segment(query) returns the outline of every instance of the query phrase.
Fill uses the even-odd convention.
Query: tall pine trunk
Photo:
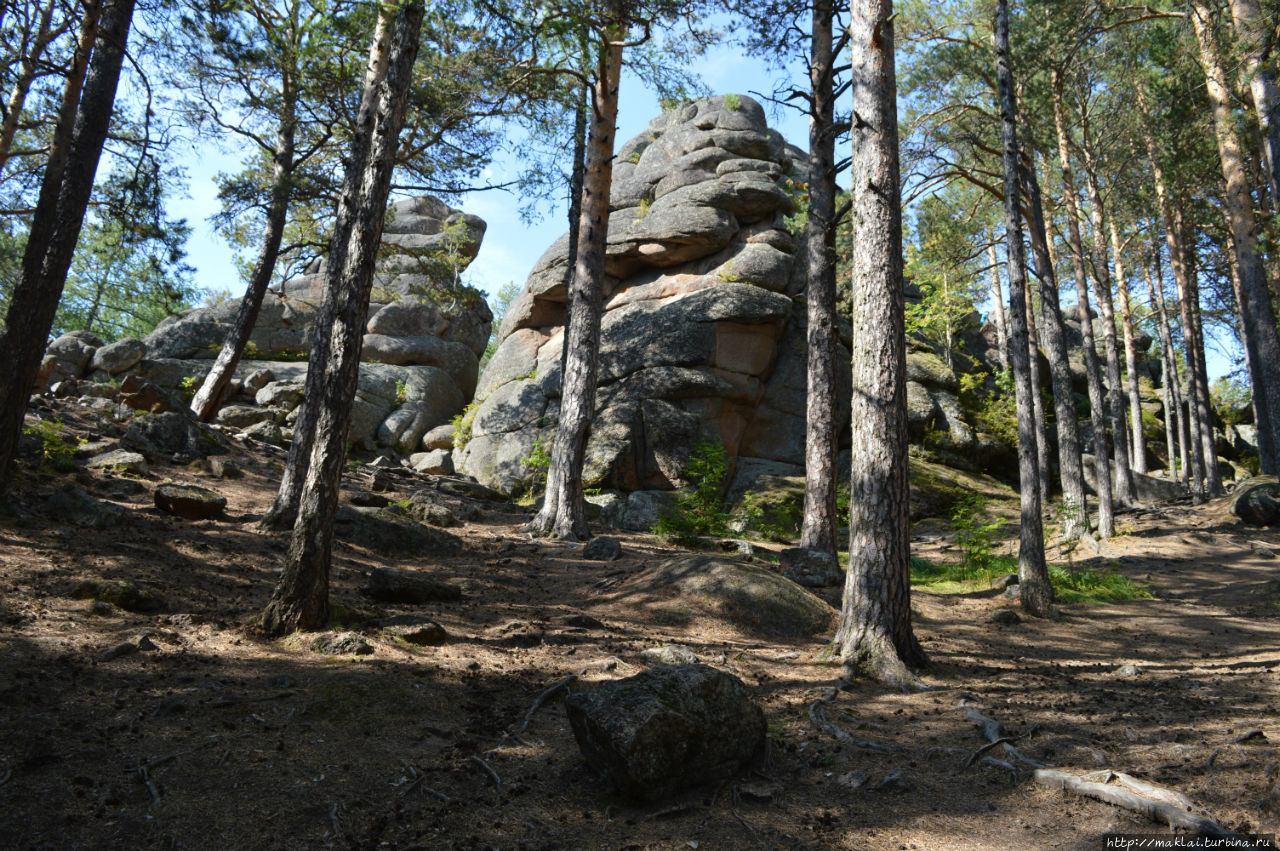
[[[893,16],[892,0],[858,0],[851,4],[853,107],[860,119],[853,128],[851,180],[854,212],[852,319],[859,331],[852,341],[852,416],[850,558],[837,637],[846,678],[865,671],[887,684],[905,688],[920,684],[913,670],[927,661],[911,625],[907,408],[906,403],[905,306],[903,284]]]
[[[1139,82],[1134,89],[1142,118],[1140,123],[1152,172],[1152,177],[1180,307],[1184,338],[1184,355],[1187,366],[1187,392],[1183,394],[1186,405],[1186,441],[1189,448],[1188,483],[1194,501],[1202,502],[1204,498],[1204,485],[1205,459],[1200,436],[1200,424],[1194,391],[1197,371],[1193,340],[1190,305],[1186,296],[1188,288],[1188,276],[1183,249],[1180,217],[1169,195],[1162,164],[1150,126],[1152,118],[1143,86]]]
[[[211,369],[189,406],[199,419],[207,422],[215,416],[221,406],[226,389],[248,344],[277,262],[284,233],[292,190],[296,123],[296,94],[293,90],[290,79],[286,77],[284,85],[285,89],[275,151],[273,157],[271,193],[258,255],[233,326]]]
[[[1048,579],[1044,548],[1039,478],[1036,460],[1036,433],[1033,413],[1030,351],[1028,345],[1026,268],[1021,230],[1019,160],[1014,82],[1009,55],[1009,19],[1008,0],[998,0],[994,28],[1000,106],[1005,218],[1010,291],[1010,346],[1013,365],[1018,422],[1021,519],[1019,555],[1019,585],[1023,609],[1038,616],[1048,616],[1053,599],[1053,591]]]
[[[272,505],[260,524],[263,529],[280,530],[292,527],[295,522],[309,465],[320,410],[323,378],[329,357],[331,335],[317,332],[312,341],[302,403],[299,407],[292,440],[281,482]],[[387,73],[389,58],[389,44],[395,19],[392,7],[383,7],[378,16],[367,62],[362,95],[355,120],[355,130],[345,162],[343,198],[354,198],[359,191],[359,172],[368,158],[375,127],[379,88]],[[354,226],[355,209],[351,205],[339,203],[326,264],[327,276],[334,274],[333,269],[344,267],[348,241],[346,235]],[[317,329],[331,328],[335,320],[334,290],[327,282],[315,325]]]
[[[264,630],[273,635],[322,627],[328,620],[328,577],[332,550],[333,528],[346,449],[346,438],[358,377],[358,370],[374,266],[381,237],[401,126],[404,118],[424,10],[422,2],[409,2],[399,11],[391,38],[385,75],[378,87],[375,121],[367,128],[369,143],[355,146],[367,155],[348,164],[341,203],[349,227],[335,230],[333,240],[344,240],[347,250],[330,253],[342,255],[342,262],[327,268],[326,300],[333,304],[333,323],[316,331],[330,337],[329,356],[323,368],[313,446],[289,550],[281,579],[261,618]]]
[[[1034,296],[1027,283],[1028,269],[1023,252],[1022,278],[1026,287],[1025,291],[1026,323],[1030,363],[1030,377],[1032,392],[1034,429],[1036,434],[1036,451],[1037,473],[1042,506],[1048,502],[1051,477],[1051,455],[1047,435],[1047,417],[1043,402],[1044,396],[1039,367],[1039,337],[1034,304]]]
[[[23,51],[0,124],[0,170],[6,164],[31,85],[35,79],[39,68],[45,62],[44,54],[50,43],[58,33],[51,26],[53,12],[56,5],[55,0],[46,0],[40,11],[35,33],[31,34],[28,46]],[[95,26],[97,10],[86,9],[86,21],[92,14]]]
[[[1074,541],[1089,531],[1088,515],[1081,455],[1081,441],[1067,356],[1065,330],[1058,297],[1058,285],[1049,247],[1040,188],[1034,166],[1029,158],[1024,158],[1022,173],[1023,188],[1027,199],[1027,220],[1034,259],[1044,332],[1043,337],[1052,377],[1056,431],[1058,439],[1058,460],[1063,502],[1063,538]]]
[[[1265,269],[1258,248],[1258,230],[1239,136],[1232,111],[1231,96],[1213,18],[1205,0],[1192,0],[1191,15],[1200,49],[1200,60],[1206,76],[1206,85],[1214,118],[1215,134],[1222,173],[1226,183],[1224,201],[1234,245],[1234,258],[1240,280],[1240,314],[1257,357],[1257,372],[1262,383],[1253,383],[1253,393],[1264,396],[1266,412],[1280,412],[1280,338]],[[1272,467],[1278,466],[1275,452],[1280,449],[1280,416],[1271,416],[1268,423],[1258,422],[1258,429],[1268,427],[1271,433]],[[1217,467],[1215,458],[1210,459],[1213,469]],[[1235,0],[1232,6],[1248,4]],[[1258,114],[1265,110],[1259,105]]]
[[[600,48],[592,91],[592,111],[584,177],[582,213],[579,222],[578,258],[568,292],[568,311],[564,344],[567,351],[562,381],[560,415],[549,466],[543,507],[526,528],[530,531],[570,540],[581,540],[589,537],[583,493],[582,472],[586,444],[595,406],[605,253],[620,71],[623,57],[621,3],[614,0],[607,5],[606,19],[612,22]]]
[[[1181,402],[1175,361],[1172,349],[1172,338],[1165,310],[1163,294],[1156,286],[1160,278],[1158,271],[1154,278],[1145,266],[1141,269],[1148,289],[1151,312],[1156,320],[1157,333],[1161,350],[1161,380],[1164,406],[1168,472],[1170,480],[1178,480],[1185,469],[1185,442],[1181,439],[1182,427]]]
[[[0,340],[0,441],[0,491],[4,490],[23,420],[92,192],[97,168],[109,126],[134,9],[134,0],[108,0],[103,5],[83,78],[69,78],[24,253],[20,279],[14,290]]]
[[[1063,195],[1067,216],[1068,236],[1077,300],[1077,313],[1080,322],[1093,443],[1096,489],[1099,507],[1098,533],[1103,539],[1114,535],[1114,512],[1103,391],[1102,373],[1093,331],[1085,257],[1081,235],[1079,210],[1069,149],[1061,76],[1055,68],[1051,73],[1051,84],[1058,151],[1064,188]]]
[[[1280,197],[1280,93],[1269,54],[1275,48],[1268,30],[1275,22],[1264,16],[1258,0],[1229,0],[1245,74],[1249,82],[1262,142],[1262,155],[1270,197],[1276,204]]]
[[[1147,473],[1145,438],[1143,432],[1140,387],[1137,373],[1134,322],[1129,289],[1122,259],[1122,247],[1114,216],[1107,219],[1112,247],[1117,298],[1119,305],[1125,360],[1125,370],[1129,400],[1131,436],[1130,443],[1131,467],[1136,472]]]
[[[835,207],[834,147],[835,143],[833,45],[833,4],[828,0],[821,0],[813,7],[810,69],[811,97],[809,161],[809,202],[807,232],[808,277],[807,292],[807,374],[805,494],[800,546],[836,556],[836,458],[837,454],[836,415],[836,270],[832,238]]]

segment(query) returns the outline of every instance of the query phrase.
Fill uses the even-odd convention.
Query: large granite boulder
[[[590,767],[607,777],[624,795],[644,800],[657,800],[686,787],[708,784],[731,777],[763,753],[767,726],[763,711],[750,699],[746,686],[735,676],[701,664],[662,665],[624,680],[598,684],[574,693],[565,700],[566,713],[577,742]]]
[[[767,126],[761,105],[746,97],[731,100],[703,98],[663,114],[618,150],[612,183],[596,417],[587,449],[584,485],[626,491],[669,490],[681,486],[691,450],[706,436],[721,441],[735,470],[754,461],[781,463],[793,471],[803,463],[805,374],[804,256],[788,225],[797,183],[802,181],[804,155]],[[538,442],[549,445],[559,414],[568,249],[567,235],[552,245],[536,263],[523,289],[506,313],[495,353],[478,382],[469,438],[455,446],[455,468],[509,494],[527,488],[531,472],[523,462]],[[848,386],[847,347],[837,354],[844,386]],[[848,412],[843,398],[835,410]]]

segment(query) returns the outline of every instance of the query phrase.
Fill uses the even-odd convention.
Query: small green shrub
[[[534,499],[545,491],[548,472],[551,460],[551,452],[541,434],[533,442],[529,455],[522,457],[520,461],[525,470],[531,475],[524,494]]]
[[[61,474],[75,470],[74,455],[76,451],[85,441],[81,439],[69,439],[63,422],[53,419],[36,419],[34,424],[23,428],[23,434],[36,438],[40,442],[37,452],[39,464]]]
[[[395,403],[398,405],[402,405],[406,403],[408,399],[408,390],[407,383],[402,380],[396,382],[395,391]]]
[[[471,437],[472,427],[479,406],[478,402],[474,401],[465,406],[462,412],[454,416],[450,422],[453,427],[452,436],[454,448],[460,450],[468,443]]]
[[[677,540],[703,536],[718,536],[727,534],[729,519],[722,502],[722,486],[728,471],[728,454],[720,440],[703,437],[694,448],[681,475],[690,483],[678,493],[675,510],[663,513],[654,528],[655,534]]]
[[[962,554],[962,572],[966,578],[986,575],[996,558],[993,550],[995,534],[1000,525],[999,521],[991,521],[986,500],[977,493],[966,493],[952,506],[951,523],[956,543]]]
[[[1058,601],[1064,603],[1122,601],[1150,598],[1151,594],[1128,577],[1112,569],[1096,569],[1087,567],[1082,569],[1071,569],[1058,566],[1049,566],[1048,573]]]
[[[638,220],[644,219],[649,214],[651,203],[646,199],[642,199],[638,205],[636,210],[635,219]]]
[[[193,398],[200,385],[200,380],[195,376],[185,376],[179,383],[179,389],[183,396],[188,399]]]
[[[731,111],[738,111],[742,107],[741,98],[738,94],[731,93],[724,95],[723,100],[725,108]]]
[[[639,162],[641,158],[641,150],[635,150],[628,156],[627,161],[633,164],[635,164]]]

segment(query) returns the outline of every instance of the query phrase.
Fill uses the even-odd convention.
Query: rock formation
[[[596,418],[587,450],[585,484],[625,491],[668,490],[678,485],[691,451],[704,436],[722,441],[740,478],[800,471],[803,460],[805,375],[804,258],[787,219],[801,193],[803,155],[767,126],[761,106],[750,97],[701,99],[663,114],[618,150],[612,186]],[[558,415],[568,239],[566,234],[537,261],[522,292],[507,311],[494,354],[478,384],[469,440],[455,449],[455,465],[486,484],[508,493],[521,490],[530,472],[522,462],[538,442],[549,447]],[[848,365],[847,351],[840,352],[837,362]]]
[[[419,452],[423,436],[461,411],[474,391],[479,361],[491,333],[492,314],[480,294],[458,284],[458,275],[477,254],[484,235],[485,221],[451,208],[432,197],[401,200],[391,207],[384,237],[388,252],[376,269],[349,441],[389,447],[407,455]],[[203,380],[239,309],[239,300],[228,301],[167,319],[143,340],[127,339],[108,345],[87,332],[72,332],[54,341],[46,352],[39,389],[53,386],[60,395],[93,395],[93,384],[133,377],[171,391],[194,388]],[[301,276],[291,279],[266,296],[249,345],[216,421],[224,425],[256,430],[257,436],[274,441],[287,438],[301,394],[316,316],[323,296],[323,262],[317,261]]]

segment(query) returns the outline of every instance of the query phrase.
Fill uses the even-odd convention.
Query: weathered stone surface
[[[425,572],[392,568],[375,568],[370,575],[365,591],[369,596],[384,602],[410,604],[415,605],[430,602],[448,602],[462,599],[462,591],[458,586],[436,578]]]
[[[955,373],[940,357],[931,353],[919,351],[912,351],[907,354],[907,377],[909,381],[914,381],[929,387],[935,387],[953,391],[957,389],[958,385]]]
[[[333,633],[327,632],[314,637],[310,643],[310,648],[313,652],[329,656],[368,655],[374,652],[373,646],[359,634],[351,632]]]
[[[632,491],[678,487],[692,447],[706,437],[721,440],[734,462],[778,443],[777,422],[760,411],[772,390],[785,410],[800,411],[789,397],[804,392],[803,356],[790,359],[784,375],[778,376],[785,346],[803,346],[803,336],[786,336],[798,313],[791,298],[796,272],[795,241],[783,230],[782,215],[792,204],[777,180],[795,171],[800,155],[768,130],[761,105],[744,96],[732,110],[719,98],[706,98],[676,109],[619,148],[609,226],[605,314],[602,318],[597,410],[583,476],[587,486]],[[519,464],[539,437],[552,433],[557,421],[568,243],[564,237],[548,248],[532,269],[526,287],[505,317],[497,349],[478,384],[478,408],[466,446],[455,450],[454,466],[484,483],[513,494],[527,486],[529,471]],[[798,441],[787,439],[783,452],[802,458],[803,433]],[[634,527],[657,518],[636,519],[636,505],[620,523]]]
[[[807,637],[829,631],[835,612],[828,604],[791,581],[763,567],[722,556],[701,555],[669,559],[644,571],[627,582],[621,599],[641,606],[654,607],[672,616],[693,611],[729,624],[747,634],[760,637]]]
[[[57,520],[92,529],[104,529],[116,526],[124,519],[125,514],[124,510],[110,503],[98,500],[76,485],[67,484],[46,498],[44,505],[46,511]]]
[[[149,469],[145,457],[139,453],[118,449],[114,449],[92,457],[85,466],[91,469],[101,469],[113,472],[126,472],[138,475],[146,475]]]
[[[416,472],[437,475],[451,475],[455,472],[450,451],[440,449],[414,454],[409,457],[409,461],[412,467]]]
[[[422,618],[411,617],[407,619],[397,619],[383,624],[382,629],[384,634],[407,643],[422,646],[439,646],[448,642],[449,636],[446,630],[439,624],[434,621]]]
[[[454,447],[454,426],[449,422],[430,429],[422,436],[421,448],[428,451],[435,450],[442,450],[451,451]]]
[[[93,354],[103,343],[101,339],[86,331],[74,331],[63,335],[52,342],[47,349],[38,375],[37,388],[41,389],[61,380],[81,378],[86,372]]]
[[[605,536],[595,536],[583,548],[583,558],[590,560],[609,561],[619,558],[621,554],[621,542],[616,538]]]
[[[779,554],[781,575],[804,587],[831,587],[843,584],[845,576],[835,556],[827,552],[797,547],[782,550]]]
[[[227,502],[226,498],[209,489],[190,485],[163,484],[157,488],[154,495],[155,505],[162,511],[185,519],[196,520],[219,518],[223,515]]]
[[[142,613],[151,613],[164,610],[167,602],[161,593],[128,580],[89,580],[75,584],[68,592],[66,596],[77,599],[93,599],[111,604],[127,611]]]
[[[134,338],[124,338],[114,343],[100,347],[93,354],[90,364],[90,371],[102,370],[114,375],[123,371],[133,366],[144,357],[147,352],[146,344],[141,340]]]
[[[640,656],[646,663],[653,665],[669,665],[696,664],[698,660],[696,655],[688,647],[681,645],[663,645],[665,646],[647,648],[641,651]]]
[[[760,754],[765,742],[766,725],[763,711],[749,699],[746,687],[735,676],[697,664],[659,667],[624,680],[601,684],[566,697],[566,711],[578,745],[592,768],[608,777],[623,794],[645,800],[656,800],[689,786],[701,785],[730,777]]]
[[[1233,490],[1230,510],[1233,515],[1240,518],[1245,524],[1253,526],[1271,526],[1280,520],[1280,486],[1276,476],[1256,476],[1239,482]]]
[[[651,531],[664,512],[675,508],[676,493],[669,491],[634,491],[628,495],[626,506],[622,512],[618,522],[619,528],[630,531]]]
[[[185,410],[143,415],[133,418],[122,437],[122,444],[153,458],[174,455],[196,457],[217,451],[223,444],[223,437],[195,420]]]
[[[429,527],[398,514],[388,508],[372,509],[360,509],[343,506],[338,509],[334,525],[335,534],[342,540],[388,555],[431,556],[452,556],[461,551],[462,545],[458,538],[442,530]]]

